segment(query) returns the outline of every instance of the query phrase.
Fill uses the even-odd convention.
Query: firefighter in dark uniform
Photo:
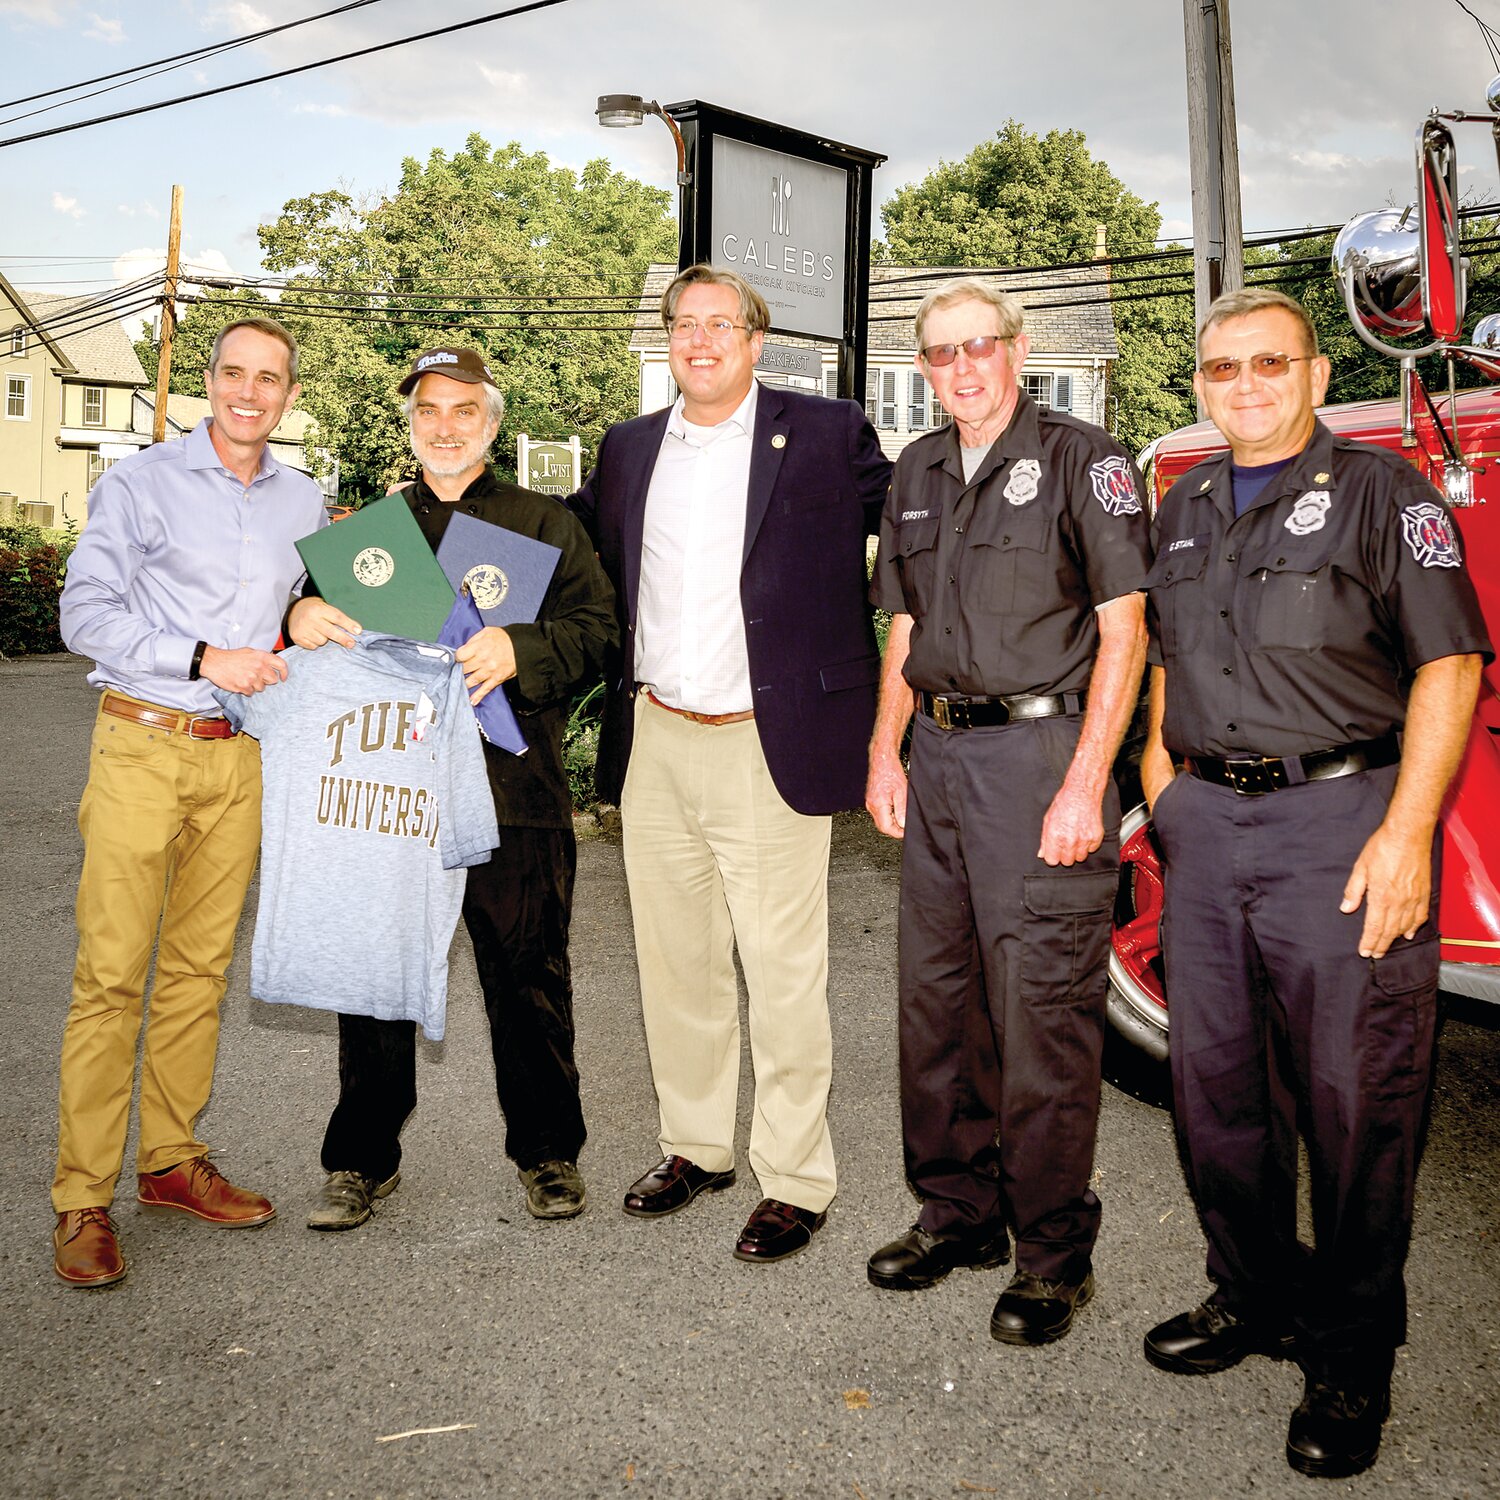
[[[1436,826],[1443,796],[1467,740],[1483,659],[1492,654],[1452,518],[1433,487],[1396,454],[1335,436],[1314,418],[1330,374],[1304,309],[1284,295],[1262,289],[1228,294],[1212,304],[1200,336],[1196,389],[1231,450],[1184,475],[1165,498],[1157,520],[1157,555],[1148,585],[1153,633],[1152,727],[1141,769],[1166,866],[1164,939],[1176,1121],[1183,1162],[1208,1243],[1209,1301],[1154,1328],[1144,1339],[1147,1360],[1174,1373],[1213,1373],[1253,1353],[1299,1359],[1307,1386],[1288,1429],[1287,1460],[1299,1471],[1332,1477],[1360,1472],[1377,1457],[1395,1349],[1406,1337],[1403,1267],[1410,1236],[1414,1176],[1429,1097],[1438,963]],[[1314,1249],[1299,1245],[1296,1230],[1297,1129],[1309,1152]]]
[[[1017,1272],[996,1306],[990,1332],[1006,1344],[1039,1345],[1062,1337],[1093,1290],[1091,1256],[1101,1208],[1089,1186],[1099,1101],[1111,910],[1117,884],[1119,805],[1110,767],[1138,695],[1146,647],[1143,588],[1151,557],[1138,475],[1128,456],[1099,428],[1038,407],[1017,385],[1029,347],[1018,301],[978,281],[961,280],[928,297],[917,314],[918,365],[955,423],[914,442],[901,455],[884,515],[871,599],[892,613],[866,799],[880,830],[904,839],[899,937],[900,1075],[906,1176],[924,1203],[913,1229],[869,1258],[868,1275],[875,1286],[906,1291],[931,1285],[956,1265],[997,1266],[1010,1258],[1007,1224],[1015,1231]],[[914,708],[909,791],[898,747]]]

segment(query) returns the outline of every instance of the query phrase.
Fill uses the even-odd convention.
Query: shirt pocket
[[[988,528],[988,534],[973,536],[968,556],[964,591],[965,603],[979,614],[1031,618],[1046,610],[1047,586],[1052,581],[1053,569],[1048,557],[1050,534],[1045,513],[1037,506],[1023,513],[1006,516],[1003,524]]]
[[[1204,538],[1193,546],[1174,551],[1159,552],[1148,574],[1144,585],[1154,617],[1164,659],[1191,652],[1199,643],[1206,606],[1202,578],[1209,555],[1208,539]]]
[[[1328,546],[1309,552],[1270,549],[1243,559],[1236,608],[1236,623],[1252,650],[1310,652],[1326,646],[1328,621],[1337,584]]]
[[[937,564],[937,543],[941,516],[935,515],[903,524],[896,531],[893,544],[908,612],[919,617],[929,612],[934,600]]]

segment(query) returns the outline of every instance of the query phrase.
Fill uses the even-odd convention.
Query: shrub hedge
[[[76,538],[72,531],[50,531],[24,523],[0,524],[0,657],[58,652],[64,649],[59,632],[59,600],[67,562]]]

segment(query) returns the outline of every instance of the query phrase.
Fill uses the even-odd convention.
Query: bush
[[[0,524],[0,657],[58,652],[64,649],[59,630],[59,599],[67,564],[75,539],[74,528],[53,532],[25,523]]]
[[[572,708],[563,739],[563,760],[574,810],[580,812],[591,810],[597,803],[594,787],[594,776],[601,725],[600,717],[604,690],[601,682],[576,700]]]

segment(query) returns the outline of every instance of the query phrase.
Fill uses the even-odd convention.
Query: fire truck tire
[[[1161,863],[1144,802],[1126,814],[1121,823],[1121,867],[1113,918],[1109,964],[1108,1018],[1121,1039],[1158,1061],[1166,1061],[1168,1016],[1164,987],[1159,934],[1162,892]]]

